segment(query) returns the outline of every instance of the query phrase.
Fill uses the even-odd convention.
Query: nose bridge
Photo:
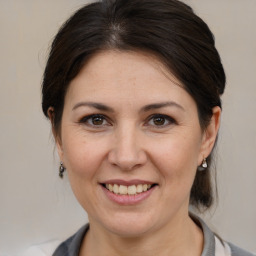
[[[146,155],[144,151],[140,142],[140,132],[136,125],[131,122],[124,122],[118,126],[115,132],[113,145],[110,153],[109,154],[109,159],[111,163],[118,166],[124,170],[130,170],[137,166],[144,164],[146,160]]]

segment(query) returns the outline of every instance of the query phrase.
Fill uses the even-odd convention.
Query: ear
[[[48,116],[51,122],[51,125],[52,133],[54,137],[55,142],[57,147],[58,153],[60,160],[61,161],[63,161],[63,153],[61,140],[61,136],[60,132],[57,131],[54,123],[55,114],[54,109],[53,107],[49,107],[47,113]]]
[[[221,113],[221,109],[219,106],[215,106],[212,110],[213,114],[212,116],[209,124],[205,130],[203,134],[202,142],[201,147],[201,153],[198,160],[198,165],[200,165],[202,163],[203,159],[208,157],[210,154],[214,146],[217,136],[220,125]]]

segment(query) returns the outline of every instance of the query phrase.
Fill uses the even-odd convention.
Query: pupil
[[[161,117],[158,117],[154,118],[154,124],[157,125],[163,125],[165,123],[165,119]]]
[[[96,125],[102,125],[103,121],[103,118],[101,117],[94,117],[92,120],[93,124]]]

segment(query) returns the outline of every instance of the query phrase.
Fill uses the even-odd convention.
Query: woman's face
[[[57,142],[60,157],[67,169],[71,185],[76,197],[88,214],[91,225],[124,236],[137,236],[172,225],[188,215],[188,210],[190,191],[196,173],[197,167],[210,152],[216,135],[217,127],[202,132],[199,123],[196,103],[193,99],[181,86],[176,84],[180,82],[166,71],[157,59],[141,53],[106,51],[94,56],[71,83],[66,94],[61,129],[61,137]]]

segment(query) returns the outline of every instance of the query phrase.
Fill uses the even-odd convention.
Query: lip
[[[123,206],[136,205],[143,202],[144,201],[150,197],[151,195],[155,190],[157,186],[154,186],[150,189],[144,192],[134,195],[124,195],[116,194],[110,191],[106,188],[104,186],[100,185],[104,193],[110,201]],[[128,186],[131,185],[135,185],[134,180],[127,182],[129,181],[116,182],[119,180],[113,180],[114,182],[112,183],[111,181],[107,181],[107,184],[113,184],[124,185]],[[142,181],[137,180],[139,183],[136,184],[153,184],[155,183],[143,181],[145,182],[143,183],[141,183]]]
[[[155,183],[150,181],[135,179],[127,181],[126,180],[118,179],[110,179],[112,180],[107,180],[99,183],[102,184],[114,184],[127,186],[143,184],[147,184],[152,185],[157,183]]]

